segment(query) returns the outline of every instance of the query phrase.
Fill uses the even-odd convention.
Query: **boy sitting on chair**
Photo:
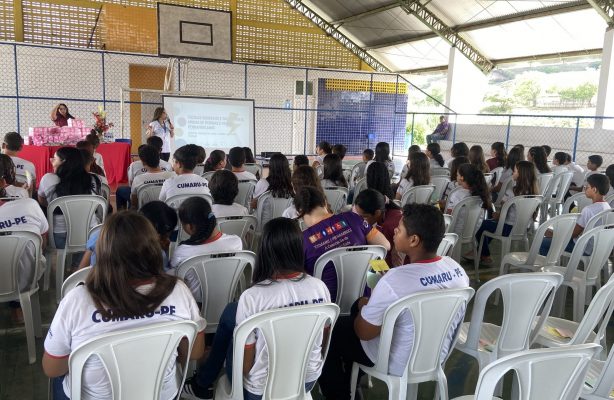
[[[197,196],[203,194],[210,195],[210,191],[208,187],[208,181],[199,175],[193,173],[196,166],[200,153],[199,146],[192,144],[188,144],[177,149],[173,155],[173,169],[177,176],[171,178],[164,181],[159,197],[159,201],[165,201],[174,196],[187,194]]]
[[[436,252],[445,232],[444,220],[441,212],[433,206],[420,204],[408,204],[403,209],[403,216],[395,230],[394,241],[395,249],[409,256],[410,263],[390,270],[381,278],[375,287],[370,298],[362,297],[354,303],[350,316],[339,318],[334,327],[329,350],[319,382],[323,393],[326,399],[344,400],[350,398],[350,380],[353,361],[368,366],[373,366],[378,354],[379,343],[384,314],[389,306],[401,298],[426,290],[457,288],[465,288],[469,286],[469,279],[461,266],[449,257],[438,257]],[[414,326],[409,314],[404,311],[397,320],[390,350],[389,373],[393,375],[402,376],[410,356],[412,347]],[[456,327],[463,321],[464,309],[456,318],[453,329],[448,336],[444,357],[449,352]]]

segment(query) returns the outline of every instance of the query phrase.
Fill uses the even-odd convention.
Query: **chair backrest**
[[[609,209],[600,212],[591,217],[584,228],[584,231],[587,231],[597,226],[610,224],[614,223],[614,209]]]
[[[467,304],[474,294],[474,290],[470,287],[458,289],[444,289],[419,292],[402,298],[391,304],[384,313],[383,322],[381,329],[378,354],[374,367],[378,371],[383,374],[388,374],[390,352],[396,322],[400,314],[405,311],[409,312],[413,321],[414,335],[412,349],[405,372],[409,382],[413,383],[418,382],[437,379],[439,374],[444,374],[441,370],[442,360],[441,355],[450,331],[454,329],[453,323],[457,320],[458,314],[466,310]]]
[[[496,186],[500,181],[501,176],[504,169],[503,167],[497,167],[493,169],[490,172],[492,175],[491,185]]]
[[[263,166],[257,163],[245,163],[244,165],[244,169],[249,172],[261,178],[263,177]]]
[[[53,213],[56,208],[60,209],[66,222],[67,232],[66,243],[65,247],[68,251],[75,250],[84,249],[87,241],[90,228],[90,222],[97,211],[101,217],[103,223],[107,212],[107,202],[102,196],[90,195],[76,195],[59,197],[50,202],[47,208],[47,217],[49,225],[49,231],[53,233],[54,225]],[[53,235],[49,235],[49,241],[51,246],[55,248],[55,244],[53,239]]]
[[[358,179],[360,179],[364,177],[366,163],[362,161],[357,163],[353,166],[351,170],[350,175],[348,182],[350,187],[353,187]]]
[[[64,298],[68,293],[79,285],[85,282],[89,273],[90,273],[93,268],[94,267],[90,266],[78,270],[72,274],[67,278],[65,280],[62,285],[61,292],[61,298]]]
[[[207,171],[209,172],[204,172],[201,176],[208,181],[210,181],[212,177],[216,171]]]
[[[292,205],[293,199],[292,197],[285,198],[281,198],[273,197],[271,193],[267,191],[258,197],[256,214],[258,221],[259,225],[258,229],[261,230],[264,225],[269,220],[263,221],[263,216],[264,210],[267,206],[270,211],[269,216],[270,219],[281,217],[283,213],[286,209]]]
[[[4,231],[0,233],[0,252],[2,259],[2,268],[0,268],[0,302],[2,302],[19,299],[20,285],[20,263],[24,252],[29,245],[34,247],[34,257],[31,274],[28,284],[29,291],[36,291],[38,288],[38,279],[40,275],[42,251],[42,240],[41,236],[35,233],[27,231]]]
[[[137,189],[138,207],[140,209],[146,204],[150,202],[159,200],[159,196],[162,188],[162,183],[157,184],[145,184],[141,186]]]
[[[249,215],[247,216],[229,216],[216,218],[218,228],[222,233],[235,235],[241,237],[243,244],[243,248],[247,249],[251,248],[258,222],[256,217]]]
[[[435,201],[439,201],[442,197],[445,190],[450,181],[449,177],[443,176],[435,176],[431,178],[431,184],[435,186],[434,192],[433,192],[431,200]]]
[[[349,193],[348,189],[344,187],[329,187],[324,189],[328,204],[334,214],[338,214],[341,210],[347,203],[347,200]]]
[[[605,198],[605,201],[610,204],[610,206],[614,208],[614,194],[611,194]]]
[[[502,183],[501,189],[500,187],[495,204],[496,205],[500,205],[506,192],[508,192],[513,186],[514,182],[512,178],[511,178]]]
[[[111,190],[109,185],[103,182],[101,182],[101,195],[108,203],[110,200],[111,194]]]
[[[564,203],[562,213],[570,213],[575,206],[578,209],[574,212],[580,213],[584,207],[588,206],[588,205],[592,204],[592,200],[586,196],[585,192],[581,192],[573,195],[568,198]]]
[[[478,196],[470,196],[460,201],[452,210],[452,219],[448,227],[447,232],[456,233],[461,241],[473,238],[475,234],[477,225],[484,214],[484,210],[482,207],[482,199]],[[462,227],[464,228],[460,232],[458,228],[461,221],[463,222]]]
[[[590,386],[586,385],[584,387],[582,398],[591,399],[611,399],[611,393],[614,389],[614,352],[611,348],[607,360],[603,364],[600,370],[593,372],[591,368],[588,375],[586,381],[588,384],[590,381]],[[586,393],[592,395],[591,397],[585,396]]]
[[[450,169],[446,167],[436,167],[431,169],[431,176],[444,176],[449,177],[450,175]]]
[[[455,246],[458,240],[458,235],[454,233],[446,233],[443,238],[438,247],[437,252],[437,256],[450,256],[451,258]]]
[[[216,331],[222,313],[227,304],[235,300],[242,282],[244,289],[250,283],[256,260],[255,254],[249,251],[240,251],[236,252],[225,252],[194,256],[183,261],[177,268],[176,275],[183,280],[190,270],[194,272],[198,278],[202,301],[201,314],[207,322],[206,333],[212,333]]]
[[[503,231],[503,227],[507,214],[512,206],[515,206],[516,216],[510,236],[511,236],[512,240],[519,240],[526,237],[529,222],[533,220],[533,215],[540,206],[544,197],[536,195],[528,195],[526,196],[516,196],[509,199],[504,203],[499,219],[496,231],[496,235],[502,235]]]
[[[577,219],[580,214],[575,213],[573,214],[563,214],[552,218],[546,221],[539,226],[534,236],[527,259],[526,264],[530,265],[534,264],[539,253],[540,247],[544,238],[545,232],[550,229],[552,233],[551,243],[543,265],[546,266],[560,265],[560,258],[571,238],[572,233],[575,227]]]
[[[203,198],[208,201],[210,205],[214,204],[211,195],[205,194],[179,194],[181,195],[176,195],[166,199],[165,203],[170,207],[176,210],[178,210],[182,203],[187,199],[193,197],[199,197]]]
[[[415,186],[411,187],[405,191],[402,195],[401,202],[402,207],[410,203],[425,204],[429,204],[432,196],[435,189],[435,185],[429,184],[431,185],[425,185]]]
[[[333,262],[337,278],[337,284],[336,303],[341,307],[341,315],[349,315],[352,304],[356,299],[362,295],[366,284],[367,272],[369,265],[369,261],[377,259],[385,259],[387,251],[383,246],[373,245],[367,245],[365,246],[357,246],[338,248],[330,250],[325,253],[318,258],[314,266],[314,277],[321,279],[324,268],[329,262]]]
[[[583,232],[576,242],[567,265],[565,273],[565,280],[570,281],[574,278],[574,274],[581,262],[584,264],[584,270],[587,281],[595,281],[600,278],[600,273],[603,267],[607,262],[614,248],[614,224],[608,224],[599,226]],[[584,255],[587,250],[587,246],[592,248],[587,263],[584,259]]]
[[[564,200],[564,196],[566,195],[569,190],[573,176],[573,172],[566,172],[556,176],[560,176],[559,185],[556,192],[556,198],[555,200],[556,204],[562,204]]]
[[[256,185],[256,181],[250,180],[239,180],[238,185],[239,190],[237,195],[234,200],[234,202],[244,206],[245,207],[249,208],[250,204]]]
[[[608,282],[603,287],[597,291],[588,308],[569,343],[571,345],[585,343],[588,339],[590,334],[599,326],[597,330],[594,343],[598,343],[605,338],[606,330],[614,309],[614,279],[610,278]]]
[[[543,173],[537,175],[539,191],[540,195],[543,195],[545,199],[546,198],[545,194],[550,182],[553,178],[553,173]]]
[[[81,400],[81,389],[82,371],[87,360],[93,356],[97,356],[105,366],[113,392],[113,400],[128,399],[159,399],[169,362],[175,354],[180,342],[184,338],[188,339],[188,350],[186,354],[190,354],[193,343],[198,331],[198,325],[192,321],[175,321],[164,323],[152,324],[144,327],[105,334],[87,341],[78,347],[69,355],[69,367],[71,383],[71,400]],[[180,368],[183,372],[182,384],[187,372],[187,362]]]
[[[475,400],[491,400],[496,391],[498,382],[510,371],[515,371],[514,378],[518,380],[519,393],[518,400],[576,400],[583,386],[585,375],[590,365],[591,359],[602,346],[594,344],[584,344],[559,348],[536,349],[523,351],[502,358],[486,366],[480,373],[476,389]]]
[[[532,272],[534,273],[520,273],[503,275],[485,282],[478,290],[474,302],[466,344],[469,349],[479,349],[480,334],[487,300],[495,290],[500,290],[503,299],[504,311],[499,335],[495,342],[491,344],[495,359],[510,354],[528,349],[534,338],[541,328],[550,312],[555,292],[563,280],[562,274],[553,273]],[[538,323],[534,321],[540,312]]]
[[[493,179],[495,179],[495,177],[493,173],[484,173],[484,176],[486,184],[489,186],[493,183]]]
[[[27,175],[18,173],[15,173],[15,178],[16,182],[21,183],[27,183],[28,181]]]
[[[357,180],[354,187],[354,198],[362,191],[368,188],[367,187],[366,177],[364,177]]]
[[[444,210],[444,211],[449,209],[449,203],[451,198],[453,198],[453,196],[452,195],[457,191],[465,189],[461,186],[456,186],[458,187],[455,187],[449,192],[447,197],[446,200],[446,204]]]
[[[543,191],[543,195],[546,200],[550,199],[556,194],[562,178],[561,174],[550,174],[549,179],[548,178],[548,174],[542,174],[538,176],[538,179],[543,179],[547,182],[545,189]],[[540,180],[540,193],[541,191],[541,183],[542,181]]]
[[[305,398],[305,384],[306,368],[316,340],[320,337],[326,325],[330,324],[330,333],[339,313],[339,308],[334,304],[318,304],[314,305],[299,306],[263,311],[248,318],[235,328],[233,342],[233,361],[231,399],[236,400],[243,399],[243,371],[244,349],[246,341],[255,329],[259,329],[259,336],[263,337],[267,344],[268,358],[268,375],[264,390],[263,399],[277,400],[288,399],[296,400]],[[323,350],[323,360],[327,352],[329,340],[326,336],[322,342]]]

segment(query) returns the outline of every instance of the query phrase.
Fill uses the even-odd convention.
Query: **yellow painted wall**
[[[157,67],[138,65],[132,64],[129,68],[129,84],[130,88],[141,89],[145,89],[162,90],[164,86],[165,74],[166,69],[163,67]],[[131,151],[133,154],[138,152],[138,148],[141,144],[141,138],[142,134],[141,129],[142,125],[141,116],[141,104],[130,103],[130,135],[132,142],[132,146]],[[140,93],[135,92],[130,92],[130,101],[141,101]]]

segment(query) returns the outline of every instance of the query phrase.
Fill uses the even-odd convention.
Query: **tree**
[[[513,100],[506,96],[497,93],[489,95],[486,95],[483,100],[484,102],[491,103],[485,107],[481,109],[482,114],[483,113],[504,114],[511,113],[513,108]]]
[[[598,88],[595,84],[589,82],[585,82],[576,88],[576,95],[577,99],[581,101],[584,105],[585,101],[590,107],[591,101],[593,97],[597,92]]]
[[[518,99],[520,104],[535,107],[537,106],[537,99],[541,92],[541,85],[536,80],[530,79],[525,79],[516,85],[514,92],[514,96]]]

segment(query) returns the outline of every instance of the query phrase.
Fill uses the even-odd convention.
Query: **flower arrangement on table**
[[[95,123],[93,128],[100,137],[104,136],[105,133],[109,131],[110,128],[115,124],[106,122],[107,113],[102,106],[98,106],[98,111],[92,113],[95,118]]]

